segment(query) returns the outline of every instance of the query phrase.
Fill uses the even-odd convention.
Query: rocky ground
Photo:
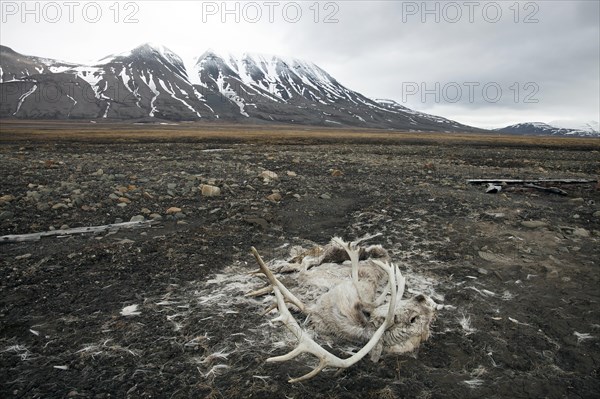
[[[484,187],[467,185],[466,178],[598,178],[600,168],[599,146],[560,147],[471,145],[467,141],[450,145],[362,142],[288,144],[194,142],[62,142],[54,144],[5,140],[0,146],[0,236],[142,220],[154,221],[142,228],[83,235],[47,237],[35,242],[0,244],[0,396],[4,398],[89,398],[290,397],[365,398],[598,397],[600,393],[600,288],[600,190],[597,184],[559,185],[568,196],[509,186],[497,194],[486,194]],[[384,235],[372,241],[384,245],[404,266],[410,292],[424,291],[445,305],[433,327],[433,337],[413,355],[384,357],[377,365],[366,359],[339,374],[329,369],[307,382],[291,385],[286,379],[306,373],[315,361],[308,356],[282,364],[264,363],[267,357],[286,352],[294,344],[283,330],[260,314],[271,299],[245,299],[243,293],[262,284],[247,274],[256,268],[248,249],[255,245],[267,260],[284,256],[289,245],[327,242],[334,234],[350,239],[379,231]]]

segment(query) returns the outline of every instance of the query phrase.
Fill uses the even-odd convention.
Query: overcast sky
[[[453,119],[466,124],[487,128],[528,121],[581,120],[600,120],[600,2],[596,0],[576,1],[381,1],[228,1],[224,7],[222,1],[133,1],[129,2],[101,1],[93,2],[83,1],[27,2],[1,0],[0,43],[21,53],[84,63],[99,59],[109,54],[123,52],[146,42],[163,44],[178,54],[189,64],[207,49],[256,52],[289,56],[313,61],[347,87],[372,98],[389,98],[411,108]]]

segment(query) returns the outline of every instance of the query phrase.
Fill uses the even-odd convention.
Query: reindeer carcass
[[[412,298],[403,300],[405,281],[397,266],[391,265],[388,253],[380,245],[362,248],[358,244],[365,239],[349,243],[335,237],[329,244],[319,250],[300,254],[290,261],[278,266],[279,278],[266,265],[256,250],[251,248],[260,268],[260,273],[267,277],[268,283],[266,287],[248,294],[250,296],[258,296],[274,292],[276,303],[268,311],[277,309],[280,315],[272,321],[284,323],[298,340],[298,346],[286,355],[268,358],[269,363],[289,360],[303,353],[311,353],[319,359],[319,365],[311,372],[290,382],[302,381],[313,377],[326,367],[345,368],[352,366],[369,353],[372,361],[377,362],[382,353],[402,353],[412,351],[429,338],[431,324],[435,317],[436,303],[427,296],[420,294]],[[342,359],[332,354],[315,342],[310,334],[302,328],[291,313],[289,308],[308,316],[306,324],[316,332],[340,340],[364,345],[360,350],[348,358]],[[291,271],[297,286],[293,293],[280,281]]]

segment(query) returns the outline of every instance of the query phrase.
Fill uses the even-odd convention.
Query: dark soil
[[[565,196],[508,186],[498,194],[485,194],[484,187],[466,185],[466,178],[597,178],[600,171],[599,148],[554,148],[473,146],[466,142],[450,145],[318,143],[300,145],[193,142],[108,144],[65,141],[59,144],[3,142],[0,146],[0,235],[40,232],[56,228],[103,225],[155,213],[163,217],[150,227],[99,234],[44,238],[36,242],[0,244],[0,398],[150,398],[320,397],[339,398],[596,398],[600,396],[600,190],[596,184],[556,185],[569,193]],[[376,364],[366,359],[339,374],[329,369],[307,382],[289,385],[288,378],[305,374],[316,362],[308,356],[277,365],[264,360],[293,348],[293,340],[260,313],[270,301],[243,299],[244,290],[261,285],[245,273],[256,269],[248,248],[255,245],[267,260],[285,255],[284,245],[312,242],[324,245],[334,234],[349,239],[379,232],[384,235],[372,241],[386,246],[395,259],[406,263],[402,270],[414,292],[425,286],[446,308],[440,311],[430,339],[415,355],[386,357]],[[221,187],[220,197],[202,197],[198,188],[203,183]],[[266,181],[258,175],[264,170],[276,171],[280,179]],[[136,304],[140,315],[122,316],[121,309]],[[277,203],[265,198],[276,190],[283,198]],[[525,227],[525,221],[545,222],[541,227]],[[166,214],[170,207],[180,207],[181,213]]]

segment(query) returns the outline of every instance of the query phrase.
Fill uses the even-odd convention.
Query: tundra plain
[[[600,140],[281,127],[188,124],[146,125],[2,120],[0,128],[0,236],[142,220],[153,221],[143,228],[43,238],[37,241],[0,244],[0,396],[7,398],[150,398],[250,398],[313,397],[336,398],[530,398],[591,398],[600,396],[600,187],[597,183],[552,185],[568,193],[560,195],[518,185],[504,186],[499,193],[486,194],[484,186],[467,184],[466,179],[597,179],[600,174]],[[444,306],[432,327],[432,337],[412,355],[385,356],[376,365],[367,359],[338,374],[328,369],[306,383],[288,384],[287,379],[307,373],[316,361],[306,356],[281,364],[266,363],[264,359],[290,351],[295,343],[284,327],[268,322],[275,314],[260,316],[272,298],[248,299],[243,293],[263,285],[248,273],[257,269],[249,249],[254,245],[266,260],[285,258],[291,245],[326,244],[334,235],[349,239],[382,232],[372,243],[381,243],[400,264],[410,292],[425,292]],[[219,196],[202,196],[202,185],[220,187]],[[343,356],[348,349],[330,341],[332,351]]]

